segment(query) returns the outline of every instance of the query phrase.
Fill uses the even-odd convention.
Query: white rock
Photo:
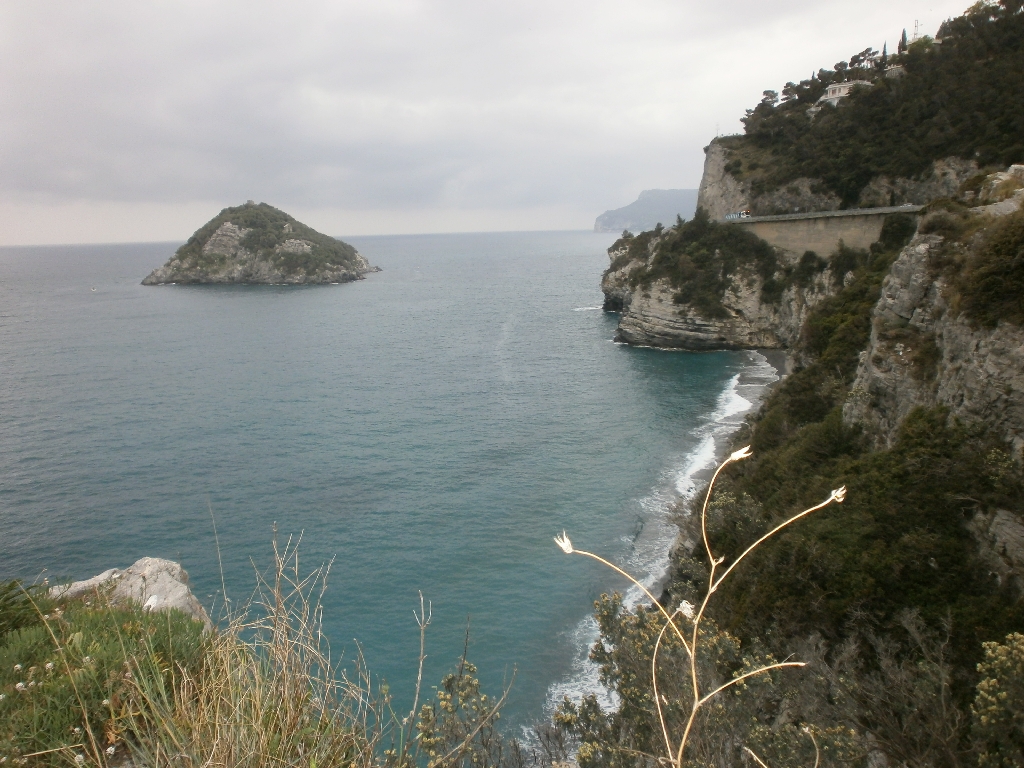
[[[83,597],[93,592],[98,592],[109,598],[113,604],[132,602],[140,604],[147,610],[163,611],[177,609],[204,623],[207,629],[212,628],[212,623],[205,610],[189,589],[187,572],[178,563],[160,558],[143,557],[127,569],[110,569],[90,579],[75,582],[65,587],[53,587],[50,594],[56,599],[73,599]]]

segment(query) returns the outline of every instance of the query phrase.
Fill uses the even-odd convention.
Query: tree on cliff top
[[[1020,0],[1004,0],[1000,5],[980,4],[962,16],[943,23],[942,46],[932,45],[929,37],[905,46],[901,39],[898,61],[906,75],[898,79],[885,78],[883,68],[858,68],[857,79],[873,80],[874,87],[855,90],[836,108],[826,105],[814,117],[807,113],[831,83],[842,81],[848,66],[844,61],[799,83],[787,83],[780,103],[764,99],[742,119],[745,135],[728,141],[735,150],[746,147],[770,158],[751,179],[756,192],[772,190],[801,177],[820,179],[849,206],[855,205],[864,186],[875,176],[913,177],[926,171],[934,160],[952,156],[975,160],[981,166],[1024,162],[1024,102],[1016,96],[1024,91],[1024,19]]]

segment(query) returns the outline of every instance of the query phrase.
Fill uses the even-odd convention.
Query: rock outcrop
[[[666,279],[653,280],[648,286],[632,286],[630,277],[637,270],[649,265],[656,254],[661,238],[657,237],[650,240],[646,260],[635,259],[618,265],[624,254],[622,250],[609,251],[613,267],[606,272],[602,281],[606,311],[619,311],[621,315],[616,337],[618,341],[640,346],[698,351],[721,349],[789,348],[795,342],[809,310],[824,298],[835,293],[835,277],[831,270],[825,269],[814,276],[806,286],[792,285],[785,289],[778,301],[766,302],[762,300],[763,278],[751,267],[742,267],[730,276],[730,285],[723,297],[724,317],[703,316],[688,305],[676,303],[676,292]],[[779,250],[782,268],[796,266],[794,255]],[[670,227],[661,237],[670,236],[674,230]]]
[[[1018,457],[1024,456],[1024,329],[1002,321],[994,328],[972,325],[963,314],[952,311],[946,297],[947,285],[932,265],[943,238],[934,235],[918,235],[901,253],[883,283],[881,295],[872,313],[872,330],[868,348],[862,353],[850,397],[844,407],[844,419],[863,424],[879,449],[891,446],[904,419],[916,407],[946,406],[954,417],[968,423],[986,423],[1012,444]]]
[[[204,608],[195,597],[188,586],[188,574],[178,563],[164,559],[144,557],[126,569],[110,569],[92,578],[67,585],[51,588],[51,595],[56,599],[82,599],[92,595],[108,600],[114,605],[132,603],[142,605],[144,609],[158,611],[179,610],[202,622],[208,630],[212,628],[212,623]]]
[[[991,574],[995,576],[999,583],[1008,585],[1018,594],[1024,593],[1024,522],[1012,512],[1000,508],[989,512],[977,511],[967,526],[978,543],[980,551],[987,564]]]
[[[932,200],[946,197],[951,198],[957,197],[963,184],[979,174],[977,162],[954,157],[935,160],[927,173],[916,179],[877,177],[867,184],[861,192],[858,202],[858,207],[875,207],[908,204],[923,205]]]
[[[281,284],[319,284],[348,282],[361,279],[368,273],[378,271],[351,245],[319,233],[288,215],[266,204],[249,201],[246,205],[226,209],[196,232],[165,265],[155,270],[143,280],[143,285],[215,283]]]
[[[716,139],[705,150],[705,160],[702,178],[699,186],[697,207],[705,210],[712,220],[723,220],[727,214],[749,209],[751,195],[749,189],[725,168],[730,159],[730,151],[724,147],[720,141]]]
[[[727,214],[747,210],[755,216],[838,210],[841,204],[840,196],[831,191],[818,179],[804,178],[795,179],[775,189],[760,191],[754,181],[759,178],[757,171],[732,172],[736,162],[743,169],[743,162],[736,151],[729,147],[730,137],[714,140],[706,149],[704,172],[698,193],[698,207],[704,208],[713,220],[722,220]],[[951,157],[934,161],[930,168],[917,179],[877,177],[864,187],[856,206],[862,208],[897,206],[906,204],[921,205],[942,197],[957,197],[964,184],[979,174],[977,162]]]

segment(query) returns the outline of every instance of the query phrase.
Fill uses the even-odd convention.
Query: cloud
[[[759,101],[761,91],[807,75],[870,44],[879,47],[922,16],[926,32],[960,10],[960,3],[934,2],[927,10],[906,0],[826,4],[801,0],[770,4],[746,0],[715,4],[687,0],[470,2],[462,0],[401,0],[297,2],[76,2],[9,0],[0,7],[0,216],[36,211],[30,218],[44,222],[47,210],[115,210],[186,211],[203,202],[215,210],[253,197],[287,209],[317,210],[326,221],[357,222],[362,211],[375,227],[398,228],[403,218],[457,222],[490,226],[501,211],[526,228],[564,217],[564,227],[588,227],[600,211],[630,202],[643,187],[696,187],[703,162],[702,148],[716,131],[736,132],[743,109]]]

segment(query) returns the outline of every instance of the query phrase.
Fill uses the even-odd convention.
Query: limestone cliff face
[[[918,179],[876,177],[862,190],[858,202],[858,207],[882,207],[892,205],[912,204],[923,205],[932,200],[947,197],[957,197],[964,182],[977,175],[979,171],[976,161],[951,157],[935,161],[928,172]]]
[[[935,274],[929,261],[942,240],[938,235],[919,235],[904,249],[884,281],[881,296],[872,313],[873,324],[868,348],[862,353],[851,395],[843,409],[846,421],[862,423],[879,448],[891,446],[904,419],[915,407],[948,406],[952,415],[968,423],[985,422],[1011,442],[1019,458],[1024,450],[1024,329],[1002,322],[995,328],[973,327],[965,317],[951,310],[944,295],[946,287],[941,277]]]
[[[741,172],[737,175],[728,170],[729,165],[738,161],[743,168],[739,152],[729,148],[729,137],[715,140],[707,147],[703,175],[698,194],[698,207],[704,208],[713,220],[721,220],[729,213],[748,210],[755,216],[791,213],[839,210],[841,202],[839,196],[828,190],[820,180],[808,178],[795,179],[778,188],[758,193],[754,192],[754,180],[758,178],[758,171]],[[964,183],[979,173],[978,165],[972,160],[951,157],[935,161],[927,172],[916,179],[879,177],[872,180],[862,191],[856,207],[883,207],[908,204],[921,205],[942,197],[956,197]]]
[[[142,281],[144,285],[211,283],[290,284],[317,284],[349,282],[363,278],[366,273],[379,271],[350,245],[317,232],[267,204],[256,204],[251,201],[243,206],[226,209],[194,234],[165,265],[156,269]]]
[[[754,216],[801,212],[839,210],[840,200],[838,196],[824,189],[820,182],[814,179],[802,178],[794,180],[783,187],[767,193],[754,194],[750,177],[741,180],[727,169],[727,165],[734,160],[732,151],[718,140],[714,140],[707,148],[703,174],[698,195],[698,207],[704,208],[713,220],[723,220],[727,214],[747,210]]]
[[[979,549],[989,568],[1000,584],[1008,584],[1019,594],[1024,594],[1024,521],[1008,510],[998,509],[993,511],[977,511],[968,524],[968,529],[979,543]]]
[[[723,220],[726,214],[749,209],[751,196],[749,188],[724,168],[730,160],[730,151],[715,139],[707,148],[702,178],[699,186],[697,207],[705,209],[712,220]]]
[[[1017,461],[1024,457],[1024,329],[1001,321],[996,328],[975,327],[948,305],[944,281],[932,267],[932,260],[943,239],[936,235],[918,235],[901,253],[884,282],[881,295],[872,313],[872,330],[868,347],[861,355],[856,378],[842,413],[847,423],[859,423],[878,449],[891,447],[906,416],[917,407],[947,406],[951,415],[967,423],[985,423],[1011,443]],[[990,570],[997,579],[1024,594],[1024,521],[1010,511],[977,509],[968,525]]]
[[[821,272],[805,287],[789,286],[778,302],[763,302],[761,296],[763,280],[752,268],[741,268],[730,276],[730,285],[722,299],[725,317],[704,317],[688,305],[675,303],[676,292],[666,279],[653,280],[648,286],[631,286],[630,278],[633,272],[649,264],[656,254],[660,238],[651,238],[646,261],[635,259],[606,273],[602,281],[606,311],[617,311],[621,314],[616,336],[618,341],[640,346],[697,351],[721,349],[788,348],[795,342],[809,310],[824,298],[835,293],[834,274],[828,268]],[[609,253],[614,265],[622,260],[623,250],[614,250]],[[793,256],[782,252],[783,266]]]

